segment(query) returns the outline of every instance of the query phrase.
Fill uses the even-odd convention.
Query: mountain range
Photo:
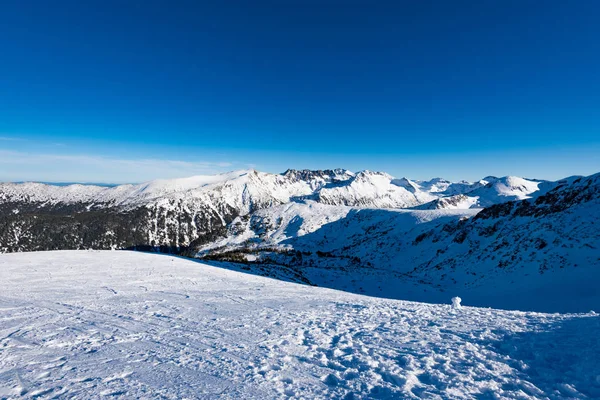
[[[486,177],[476,182],[451,182],[440,178],[424,181],[396,178],[382,172],[337,170],[288,170],[280,175],[248,170],[217,175],[153,181],[136,185],[101,186],[76,184],[63,186],[38,183],[0,183],[0,252],[70,249],[128,249],[164,251],[211,261],[225,267],[277,278],[389,298],[443,302],[458,293],[473,305],[551,311],[579,311],[600,306],[597,284],[600,268],[600,173],[587,177],[572,177],[553,182],[515,177]]]

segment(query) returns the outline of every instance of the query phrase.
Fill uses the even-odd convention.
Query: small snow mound
[[[340,379],[332,373],[331,373],[321,377],[322,382],[329,386],[336,386],[340,383]]]
[[[452,308],[455,309],[460,309],[462,308],[461,303],[462,299],[460,297],[456,296],[451,299],[452,301]]]

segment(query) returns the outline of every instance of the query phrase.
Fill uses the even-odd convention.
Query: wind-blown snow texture
[[[0,398],[96,398],[119,395],[129,398],[201,398],[262,399],[291,397],[316,399],[479,398],[533,399],[600,398],[600,318],[594,314],[541,314],[469,307],[468,298],[463,297],[463,307],[455,310],[450,304],[436,305],[374,298],[290,283],[214,268],[200,263],[169,256],[129,252],[63,251],[0,255]]]

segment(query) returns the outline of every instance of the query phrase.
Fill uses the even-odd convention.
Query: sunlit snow
[[[469,307],[469,299],[463,297],[461,310],[452,307],[450,297],[445,304],[436,305],[374,298],[296,284],[225,270],[170,256],[117,251],[62,251],[0,255],[0,398],[95,398],[114,394],[131,398],[347,398],[508,398],[531,399],[593,398],[600,396],[600,318],[595,314],[544,314]]]

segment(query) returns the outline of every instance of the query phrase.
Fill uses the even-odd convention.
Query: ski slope
[[[600,398],[600,318],[595,314],[547,314],[464,307],[456,310],[449,304],[436,305],[368,297],[327,289],[300,285],[212,267],[193,261],[161,255],[116,251],[61,251],[0,255],[0,398],[102,398],[109,396],[132,398],[223,398],[239,399],[302,398],[311,399],[486,398],[533,399]]]

